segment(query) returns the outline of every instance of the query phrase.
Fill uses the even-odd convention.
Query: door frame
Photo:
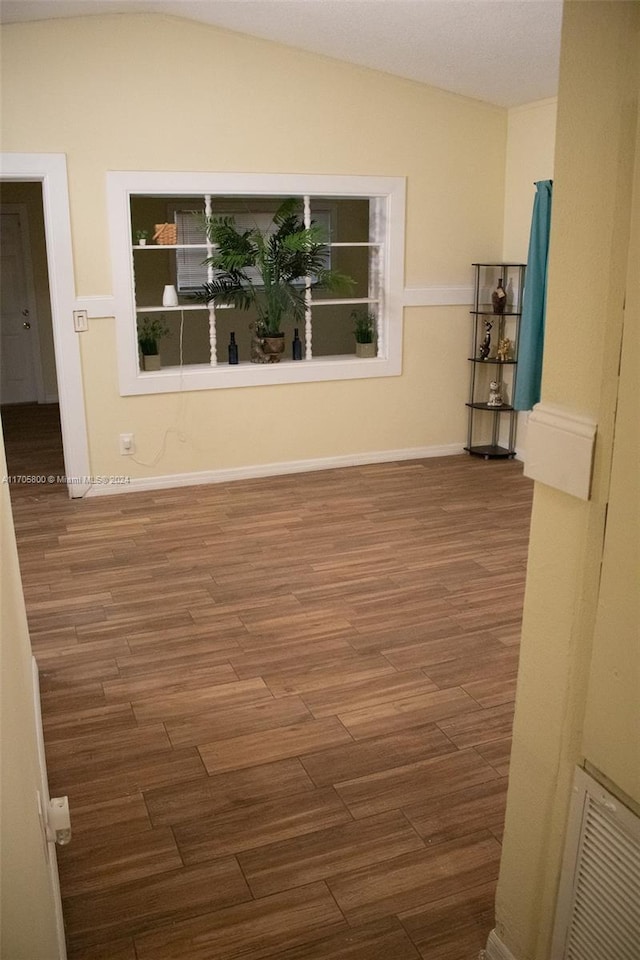
[[[1,153],[0,158],[0,179],[11,181],[33,181],[42,183],[42,193],[53,330],[65,472],[69,497],[83,497],[90,487],[90,466],[79,337],[73,326],[73,313],[76,301],[68,191],[66,155],[62,154],[37,154]]]
[[[37,400],[38,404],[46,402],[42,366],[40,346],[39,323],[35,290],[30,240],[28,210],[27,205],[23,203],[0,203],[0,214],[18,214],[20,226],[20,240],[24,272],[26,306],[29,311],[29,320],[33,333],[29,340],[29,346],[32,358]]]

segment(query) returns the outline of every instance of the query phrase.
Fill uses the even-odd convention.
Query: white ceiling
[[[456,93],[508,107],[556,96],[562,8],[562,0],[1,0],[0,21],[13,22],[110,13],[160,13],[186,18],[282,43],[432,85]]]

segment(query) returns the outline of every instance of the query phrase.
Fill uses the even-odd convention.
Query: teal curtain
[[[512,405],[518,410],[530,410],[540,399],[546,303],[547,271],[553,183],[550,179],[537,182],[533,210],[519,340],[517,381]]]

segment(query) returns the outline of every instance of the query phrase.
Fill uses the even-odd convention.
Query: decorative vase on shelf
[[[178,295],[175,286],[171,285],[165,285],[164,288],[162,300],[162,305],[166,307],[174,307],[178,306]]]
[[[499,315],[503,314],[505,310],[507,298],[506,293],[503,287],[503,280],[501,277],[498,281],[498,285],[492,295],[492,299],[493,313]]]
[[[238,346],[235,339],[235,332],[230,332],[230,339],[228,347],[228,361],[230,365],[237,365],[239,361],[238,352]]]

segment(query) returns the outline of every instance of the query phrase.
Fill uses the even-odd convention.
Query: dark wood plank
[[[427,804],[422,803],[405,807],[403,812],[421,837],[431,843],[436,843],[473,833],[492,831],[500,828],[503,822],[506,804],[507,779],[501,778],[474,785],[468,785],[462,790],[431,798]]]
[[[419,762],[338,784],[336,789],[355,818],[371,816],[386,810],[406,807],[421,802],[426,802],[435,797],[496,778],[497,772],[473,750],[455,752],[439,758]]]
[[[327,749],[301,758],[306,771],[317,786],[333,784],[408,765],[412,763],[455,751],[455,747],[449,738],[434,725],[426,725],[395,734]]]
[[[294,946],[310,944],[346,926],[343,916],[324,883],[317,883],[295,890],[224,909],[165,927],[135,938],[138,960],[213,960],[229,960],[240,957],[257,960]]]
[[[495,883],[487,883],[449,896],[415,910],[400,914],[400,918],[412,941],[416,944],[425,960],[460,960],[467,957],[472,958],[486,945],[487,931],[494,927],[494,914]]]
[[[171,930],[182,921],[250,900],[251,895],[235,859],[229,858],[192,867],[184,867],[129,883],[116,885],[108,889],[63,898],[63,907],[68,938],[75,947],[104,943],[108,938],[116,940],[152,929]]]
[[[420,955],[407,934],[395,918],[385,918],[364,927],[352,928],[303,947],[293,948],[278,955],[280,960],[419,960]]]
[[[354,739],[358,740],[413,728],[466,713],[476,711],[477,702],[458,686],[443,690],[439,690],[401,700],[386,702],[359,710],[340,714],[339,718]]]
[[[334,877],[327,883],[338,904],[350,923],[357,925],[377,917],[398,914],[497,878],[501,848],[495,838],[480,834],[446,842],[349,873]]]
[[[388,676],[357,683],[349,683],[306,694],[303,698],[314,716],[320,718],[367,708],[386,702],[399,700],[431,692],[436,689],[436,685],[418,671],[400,673],[396,672]]]
[[[238,859],[244,874],[255,897],[260,897],[334,876],[345,872],[383,862],[424,847],[424,843],[411,827],[399,811],[392,811],[374,817],[312,832],[241,854]]]
[[[217,814],[213,817],[174,825],[173,832],[182,857],[185,863],[193,863],[260,847],[322,830],[352,821],[351,816],[334,790],[329,787],[266,801]]]
[[[301,698],[293,696],[275,700],[264,700],[244,706],[212,709],[202,713],[166,722],[165,727],[173,746],[195,745],[274,729],[281,726],[287,726],[312,719],[310,712]]]
[[[350,735],[334,716],[318,720],[308,720],[295,724],[202,745],[198,747],[204,764],[209,774],[245,767],[272,760],[296,756],[316,751],[324,747],[352,741]]]
[[[182,863],[172,832],[167,827],[151,830],[145,830],[136,835],[136,843],[132,843],[130,835],[115,834],[105,830],[75,836],[73,843],[60,849],[58,853],[58,864],[61,881],[67,896],[99,890],[158,874],[163,874],[181,867]]]

